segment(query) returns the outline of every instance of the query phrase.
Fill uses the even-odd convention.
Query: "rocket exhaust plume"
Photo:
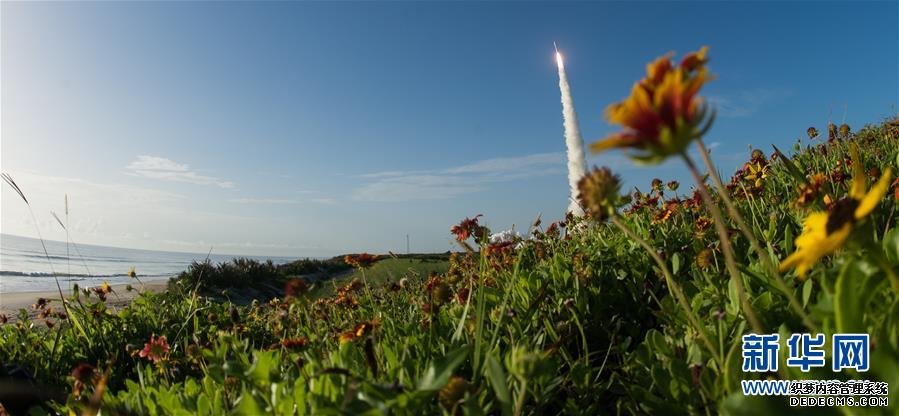
[[[556,62],[557,62],[563,114],[564,131],[567,149],[568,178],[570,187],[570,203],[568,209],[574,216],[579,217],[583,216],[584,212],[578,201],[578,181],[585,175],[586,165],[583,142],[565,69],[562,56],[559,52],[554,42]]]

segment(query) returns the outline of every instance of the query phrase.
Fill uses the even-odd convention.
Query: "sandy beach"
[[[44,298],[52,301],[51,305],[57,307],[61,306],[60,299],[58,291],[34,291],[28,292],[0,293],[0,314],[6,315],[11,322],[18,320],[19,310],[25,308],[28,312],[30,317],[35,317],[38,311],[31,307],[38,298]],[[107,297],[107,303],[110,307],[118,309],[128,305],[132,299],[138,296],[142,290],[152,291],[157,293],[166,290],[167,282],[166,280],[146,282],[142,288],[140,284],[132,284],[133,290],[130,291],[126,290],[127,284],[121,284],[111,285],[114,292]],[[70,292],[65,295],[70,295]]]

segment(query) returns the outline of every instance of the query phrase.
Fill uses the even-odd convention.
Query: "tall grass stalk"
[[[624,224],[615,214],[609,220],[630,238],[636,242],[650,255],[662,272],[669,289],[674,295],[678,303],[687,315],[688,319],[698,333],[700,338],[719,365],[723,365],[721,355],[711,342],[705,330],[686,298],[682,290],[669,271],[667,265],[649,243]]]
[[[758,333],[764,333],[764,330],[746,295],[741,273],[737,267],[732,248],[725,224],[723,216],[719,208],[712,199],[708,189],[701,175],[691,157],[684,151],[681,156],[694,178],[701,196],[704,202],[709,209],[713,217],[713,221],[721,244],[722,251],[724,255],[726,267],[730,275],[736,291],[744,313],[754,330]]]
[[[743,234],[749,241],[752,248],[768,267],[770,272],[775,278],[775,283],[779,290],[786,296],[791,307],[801,318],[806,327],[814,332],[818,331],[818,327],[805,311],[793,292],[789,288],[778,270],[778,266],[761,246],[758,240],[731,199],[712,162],[709,153],[702,140],[696,140],[699,153],[716,188],[730,215],[735,221]]]

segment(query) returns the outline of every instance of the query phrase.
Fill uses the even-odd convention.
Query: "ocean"
[[[45,240],[47,255],[43,249],[39,239],[0,234],[0,293],[57,290],[54,272],[64,290],[77,283],[81,288],[101,285],[105,279],[111,284],[126,283],[138,284],[135,280],[129,278],[126,273],[134,266],[139,277],[143,282],[165,280],[185,270],[194,261],[201,262],[207,257],[206,253],[184,253],[121,248],[82,244],[72,245],[64,242]],[[243,257],[261,260],[270,259],[277,264],[287,263],[296,259],[287,257],[243,256],[210,254],[209,259],[215,263],[228,261],[235,257]]]

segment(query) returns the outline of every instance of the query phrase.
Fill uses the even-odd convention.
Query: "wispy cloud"
[[[166,239],[159,242],[171,246],[180,247],[184,249],[195,250],[198,248],[212,248],[212,254],[217,255],[226,255],[221,252],[235,252],[239,253],[243,250],[274,249],[296,251],[315,251],[324,249],[334,251],[333,249],[327,249],[319,245],[301,245],[282,243],[263,243],[251,241],[242,241],[244,242],[230,241],[184,240]]]
[[[199,185],[213,185],[222,188],[234,188],[234,183],[216,177],[201,175],[190,169],[189,165],[185,164],[181,164],[166,158],[144,155],[139,155],[136,160],[132,161],[126,168],[129,174],[148,178],[189,183]]]
[[[184,195],[161,190],[121,184],[99,183],[79,178],[44,175],[29,171],[10,172],[24,190],[32,205],[41,209],[36,209],[39,227],[49,238],[59,238],[62,229],[49,214],[52,210],[63,216],[67,207],[62,203],[65,194],[71,214],[67,228],[75,236],[108,237],[115,234],[110,228],[116,228],[116,224],[125,224],[124,228],[133,229],[141,226],[142,221],[135,222],[134,218],[146,218],[170,215],[184,215],[172,208],[188,198]],[[11,188],[3,186],[3,232],[31,236],[34,232],[31,216],[16,195],[10,198]]]
[[[244,204],[299,204],[303,202],[303,201],[295,199],[288,199],[266,198],[237,198],[233,199],[230,199],[229,202]]]
[[[332,198],[318,197],[316,198],[301,199],[281,198],[240,198],[230,199],[229,201],[234,203],[245,204],[276,205],[295,205],[311,203],[330,205],[336,203],[336,200]]]
[[[788,89],[772,88],[764,88],[737,92],[732,94],[711,95],[707,97],[707,101],[716,109],[716,114],[721,117],[738,118],[751,116],[762,110],[766,105],[788,98],[793,95],[793,91]]]
[[[352,196],[354,200],[385,202],[397,202],[415,200],[448,199],[471,193],[487,190],[490,183],[505,182],[529,177],[562,174],[565,170],[565,155],[561,152],[552,152],[513,157],[492,158],[450,168],[427,171],[390,171],[369,173],[358,176],[372,181],[354,191]]]
[[[512,172],[520,172],[536,166],[544,166],[556,164],[564,165],[565,161],[565,154],[560,152],[534,154],[518,157],[492,158],[453,168],[445,169],[444,173],[459,174],[476,173],[492,174],[496,173],[505,174]]]
[[[397,202],[415,200],[442,199],[452,198],[460,195],[485,190],[484,186],[461,177],[453,176],[409,174],[387,177],[365,185],[355,190],[353,194],[353,199],[364,201],[387,202]]]

